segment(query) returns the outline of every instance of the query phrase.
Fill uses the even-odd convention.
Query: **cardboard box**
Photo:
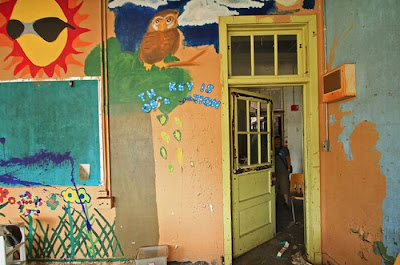
[[[167,265],[168,251],[168,246],[166,245],[163,245],[159,246],[152,246],[139,248],[136,257],[135,261],[136,265]]]

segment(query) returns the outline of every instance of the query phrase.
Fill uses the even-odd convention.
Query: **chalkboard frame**
[[[108,115],[104,112],[106,104],[104,95],[106,91],[103,90],[103,85],[100,77],[75,77],[63,79],[26,79],[4,80],[0,80],[0,85],[5,83],[9,84],[18,83],[31,83],[35,84],[61,82],[68,82],[69,85],[73,87],[75,82],[76,81],[80,82],[85,81],[97,81],[97,100],[98,131],[98,147],[99,165],[98,169],[100,174],[98,184],[94,185],[87,185],[90,186],[104,187],[108,191],[107,184],[109,181],[109,169],[108,171],[109,164],[106,159],[109,159],[109,142],[108,119]],[[12,186],[40,186],[40,184],[36,185],[28,184],[26,185],[9,185]],[[75,179],[79,179],[79,172],[75,172]],[[55,184],[55,186],[69,186],[62,184],[63,185]],[[78,185],[86,185],[83,183],[78,183]]]

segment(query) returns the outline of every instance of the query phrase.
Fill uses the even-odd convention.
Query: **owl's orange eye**
[[[169,24],[172,22],[172,18],[168,18],[166,21],[168,25]]]

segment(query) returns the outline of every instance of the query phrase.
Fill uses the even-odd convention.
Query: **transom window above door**
[[[229,78],[239,77],[241,78],[259,76],[257,77],[295,76],[303,75],[303,65],[301,64],[303,55],[303,48],[301,38],[301,31],[292,30],[281,32],[266,31],[260,32],[256,31],[252,33],[237,31],[229,32],[228,44],[229,54]]]

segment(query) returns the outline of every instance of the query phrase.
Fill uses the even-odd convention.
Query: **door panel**
[[[265,211],[265,209],[271,210],[270,200],[269,202],[264,202],[258,205],[252,206],[240,212],[239,215],[240,224],[239,226],[240,236],[242,237],[249,234],[254,231],[261,229],[271,223],[271,215],[268,213],[271,211]]]
[[[270,176],[263,171],[261,173],[253,174],[255,173],[249,174],[241,174],[237,176],[238,180],[238,187],[239,203],[249,199],[255,199],[255,198],[263,195],[267,195],[271,192],[271,188],[270,183],[271,183]]]
[[[232,212],[233,256],[237,257],[265,242],[271,239],[275,236],[275,187],[271,185],[271,175],[273,167],[273,162],[271,154],[272,142],[272,128],[271,124],[272,118],[272,100],[264,95],[236,89],[231,89],[231,119],[232,159],[233,163],[231,172],[232,190]]]

